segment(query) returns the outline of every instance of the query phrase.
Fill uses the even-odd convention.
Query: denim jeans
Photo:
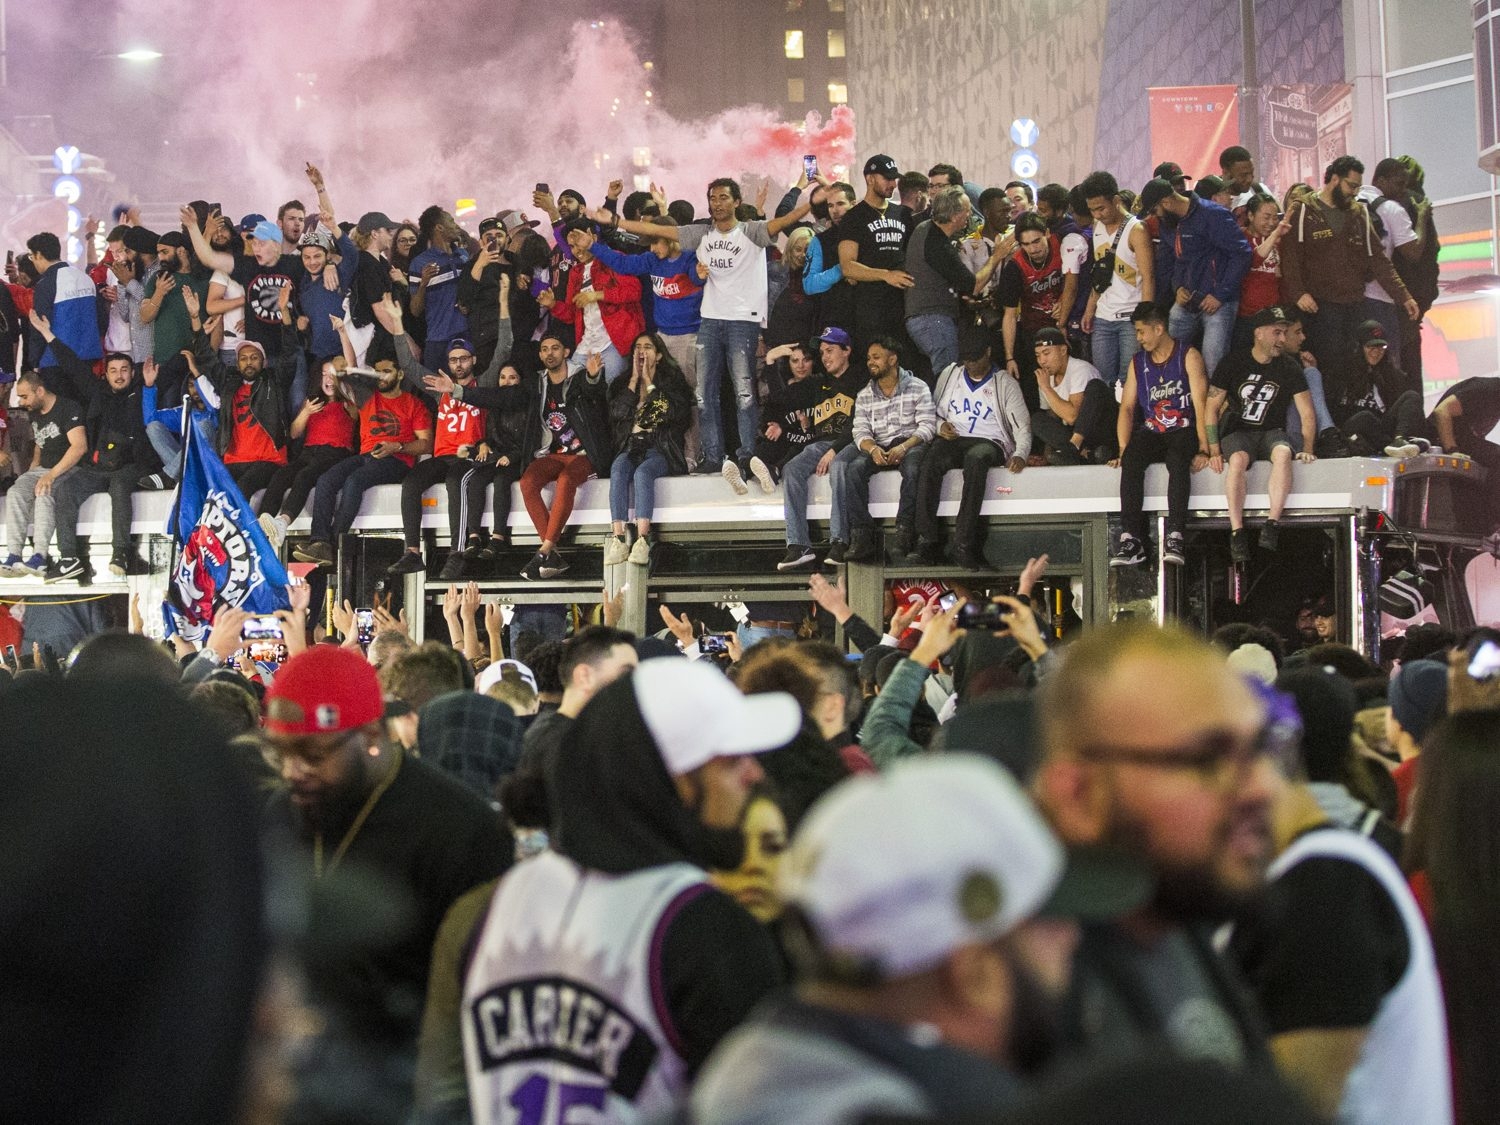
[[[180,433],[157,420],[146,424],[147,439],[163,462],[163,474],[174,480],[180,479],[182,458],[182,438]],[[216,426],[206,419],[196,422],[201,437],[211,445],[216,441]]]
[[[837,455],[830,469],[833,498],[831,518],[831,538],[848,544],[852,531],[873,530],[874,522],[869,509],[869,481],[876,472],[889,471],[889,466],[877,466],[868,454],[852,443]],[[902,477],[897,518],[898,527],[912,528],[919,474],[928,446],[924,444],[911,449],[897,467]]]
[[[1316,420],[1316,434],[1336,426],[1327,405],[1322,373],[1315,366],[1302,369],[1310,394]],[[1294,452],[1303,452],[1301,417],[1295,402],[1288,404],[1287,417],[1285,429],[1291,441]]]
[[[935,375],[940,373],[953,363],[957,362],[958,336],[957,324],[951,316],[938,313],[930,313],[907,318],[906,323],[907,332],[920,351],[928,357]]]
[[[1132,320],[1106,320],[1095,318],[1091,335],[1091,351],[1093,364],[1111,385],[1123,384],[1128,374],[1131,359],[1139,348]]]
[[[629,368],[627,362],[611,342],[600,354],[606,383],[612,383]],[[575,351],[568,364],[570,374],[575,374],[584,369],[588,358],[580,349]]]
[[[371,454],[362,454],[357,457],[338,462],[318,480],[314,496],[311,533],[314,540],[332,542],[350,530],[360,508],[365,490],[376,485],[402,481],[409,467],[397,457],[374,458]]]
[[[755,354],[761,328],[756,322],[706,319],[701,322],[696,343],[702,440],[705,462],[713,467],[724,460],[727,448],[737,442],[733,455],[736,460],[747,460],[753,450],[758,424],[758,409],[754,395]],[[720,389],[726,373],[732,379],[737,408],[738,435],[731,432],[725,439],[720,414]]]
[[[807,519],[807,498],[809,482],[819,461],[833,446],[828,442],[812,442],[782,466],[782,481],[784,493],[784,521],[786,525],[786,540],[789,546],[810,546],[811,542]]]
[[[638,463],[633,462],[629,453],[621,453],[614,459],[610,471],[610,498],[611,520],[623,522],[627,520],[633,492],[636,519],[650,520],[654,510],[654,490],[656,481],[669,473],[666,458],[659,450],[650,449]]]
[[[1238,300],[1225,302],[1213,314],[1204,314],[1199,310],[1176,304],[1172,306],[1169,316],[1169,334],[1173,339],[1186,344],[1194,344],[1201,327],[1203,339],[1200,347],[1207,375],[1211,378],[1219,362],[1230,349],[1237,314]]]

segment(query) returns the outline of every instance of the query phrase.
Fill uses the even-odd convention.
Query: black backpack
[[[1392,265],[1424,315],[1439,295],[1439,272],[1438,257],[1440,246],[1430,209],[1426,218],[1427,231],[1417,230],[1418,237],[1425,237],[1422,255],[1414,262],[1409,262],[1393,257]],[[1369,203],[1368,208],[1372,223],[1380,237],[1385,238],[1385,228],[1377,213],[1380,206],[1388,197],[1380,196]],[[1397,201],[1409,215],[1415,229],[1418,223],[1416,208],[1412,203]]]

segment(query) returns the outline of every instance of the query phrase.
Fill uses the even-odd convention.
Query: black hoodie
[[[147,437],[141,404],[140,383],[135,377],[124,390],[116,391],[104,379],[94,375],[91,365],[77,356],[63,341],[57,339],[50,345],[60,373],[52,372],[47,380],[50,390],[84,405],[88,452],[82,466],[104,471],[129,469],[137,473],[147,473],[159,467],[160,461]]]
[[[627,674],[607,687],[586,705],[545,767],[552,814],[552,847],[584,868],[613,876],[681,861],[703,866],[709,834],[683,803],[646,726],[635,699],[631,675]],[[662,952],[664,991],[690,1073],[695,1073],[720,1040],[743,1021],[754,1006],[782,982],[781,960],[767,931],[729,896],[711,889],[688,902],[667,925]]]

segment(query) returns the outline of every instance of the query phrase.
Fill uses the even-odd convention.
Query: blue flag
[[[255,518],[252,510],[211,443],[205,440],[194,425],[185,427],[182,473],[170,525],[174,541],[172,576],[168,586],[168,615],[178,631],[192,640],[204,637],[219,608],[234,606],[259,615],[290,607],[286,591],[288,575]]]

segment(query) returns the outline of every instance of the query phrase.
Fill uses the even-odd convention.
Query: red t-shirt
[[[441,396],[434,438],[433,456],[454,455],[460,446],[469,445],[474,446],[483,441],[486,431],[486,412],[482,409],[455,399],[445,393]]]
[[[431,430],[431,420],[426,408],[413,394],[403,392],[392,398],[376,392],[360,407],[361,437],[360,453],[371,453],[378,443],[393,441],[405,443],[415,440],[417,430]],[[415,463],[414,455],[396,454],[397,458],[409,466]]]
[[[225,464],[256,462],[287,463],[286,449],[277,447],[255,417],[251,408],[251,383],[242,383],[235,395],[232,405],[232,420],[229,444],[223,458]]]
[[[306,446],[325,446],[352,450],[354,445],[354,420],[338,402],[330,402],[322,409],[309,417],[304,436]]]
[[[1251,265],[1243,281],[1238,312],[1239,317],[1248,317],[1279,302],[1280,286],[1280,264],[1279,247],[1272,247],[1268,257],[1262,257],[1258,249],[1252,256]]]

